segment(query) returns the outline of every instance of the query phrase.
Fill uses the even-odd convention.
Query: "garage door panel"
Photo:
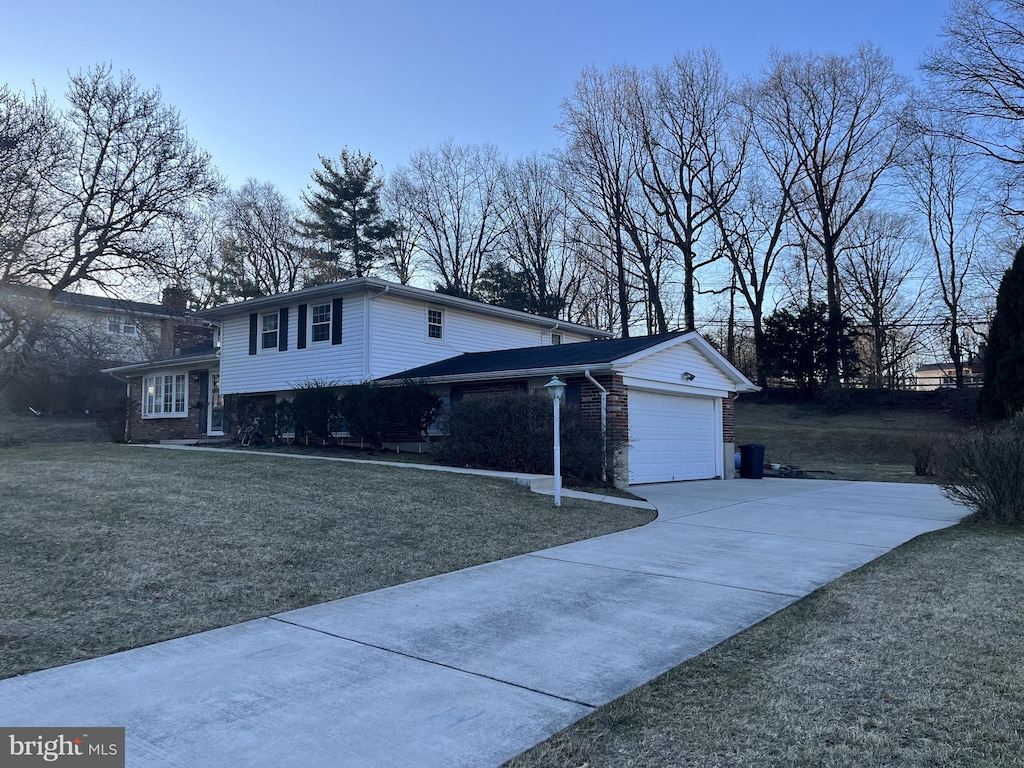
[[[712,478],[718,476],[716,412],[714,399],[688,396],[679,396],[631,389],[629,393],[629,417],[630,447],[629,451],[630,483],[637,483]]]

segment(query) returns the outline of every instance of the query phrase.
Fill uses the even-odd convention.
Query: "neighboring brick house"
[[[200,333],[208,333],[203,321],[186,312],[186,294],[181,289],[170,287],[164,290],[161,304],[134,301],[65,291],[54,297],[52,312],[42,320],[43,330],[21,382],[16,382],[7,395],[42,410],[76,410],[80,407],[99,407],[107,393],[83,391],[92,388],[110,391],[106,378],[98,375],[107,366],[133,363],[173,355],[178,344],[176,335],[185,327],[197,328]],[[31,321],[43,315],[47,289],[30,286],[0,286],[0,333],[12,317]]]

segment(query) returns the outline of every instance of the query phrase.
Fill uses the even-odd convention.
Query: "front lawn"
[[[408,469],[235,453],[189,452],[104,444],[44,444],[0,448],[0,678],[92,657],[640,525],[654,519],[652,512],[570,499],[557,510],[550,499],[503,480]]]
[[[508,764],[508,768],[651,768],[695,766],[745,768],[837,768],[935,766],[1024,766],[1024,530],[965,524],[919,538],[827,586],[755,626],[601,708]]]

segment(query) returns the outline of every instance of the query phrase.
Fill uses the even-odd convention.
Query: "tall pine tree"
[[[979,408],[983,414],[993,418],[1006,418],[1024,410],[1024,245],[1017,252],[1010,268],[1005,272],[997,295],[996,312],[989,331],[984,360],[984,386],[979,398]]]
[[[372,276],[383,257],[383,242],[394,233],[395,223],[386,218],[381,210],[380,196],[383,180],[375,174],[377,163],[371,157],[360,152],[350,153],[346,147],[337,160],[320,156],[321,167],[313,171],[311,188],[301,196],[309,212],[309,217],[297,219],[300,231],[319,245],[311,257],[312,284],[321,284],[353,277]]]

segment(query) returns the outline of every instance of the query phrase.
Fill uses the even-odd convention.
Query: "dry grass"
[[[505,481],[408,469],[220,453],[191,453],[128,446],[46,444],[0,450],[0,678],[96,656],[639,525],[652,519],[653,513],[566,498],[557,512],[550,500]]]
[[[941,444],[943,440],[965,428],[964,417],[950,411],[874,408],[839,414],[831,413],[823,404],[763,404],[750,400],[740,400],[736,412],[736,444],[759,443],[766,445],[766,461],[787,465],[795,465],[809,471],[810,476],[825,479],[864,480],[902,482],[932,482],[930,478],[916,476],[913,468],[915,447],[931,444]]]
[[[924,536],[820,590],[756,626],[615,701],[509,763],[509,768],[662,768],[666,766],[838,768],[869,766],[1024,766],[1024,618],[1024,531],[986,526],[961,526]]]

